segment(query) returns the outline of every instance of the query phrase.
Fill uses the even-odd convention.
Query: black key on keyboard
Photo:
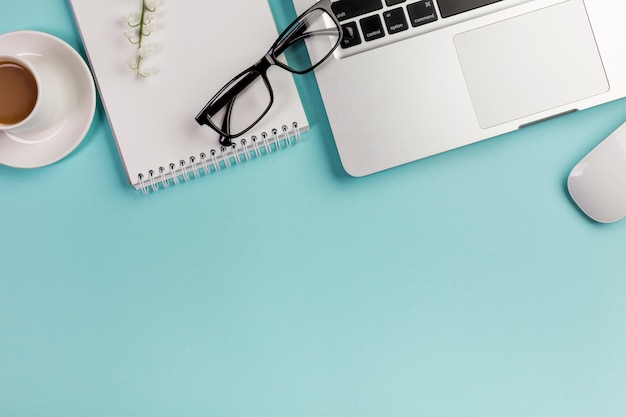
[[[465,0],[461,1],[457,0],[439,0],[438,4],[439,8],[442,18],[444,18],[465,12],[471,10],[495,3],[502,0]]]
[[[361,27],[365,41],[371,41],[385,36],[385,34],[381,20],[378,14],[361,19],[360,22]]]
[[[423,0],[418,2],[407,5],[407,11],[408,11],[410,20],[413,27],[421,26],[421,25],[432,22],[437,20],[437,15],[435,9],[431,0]]]
[[[408,29],[408,26],[405,14],[402,8],[398,8],[386,11],[383,14],[388,33],[391,34],[397,33]]]
[[[345,49],[354,46],[361,44],[362,42],[357,26],[356,22],[349,22],[341,26],[343,34],[341,45],[341,47]]]
[[[382,0],[340,0],[331,4],[331,7],[336,16],[339,21],[345,20],[372,12],[383,8]]]
[[[404,2],[407,0],[385,0],[387,6],[391,6],[399,4]]]

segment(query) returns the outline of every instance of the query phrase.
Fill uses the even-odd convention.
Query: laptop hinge
[[[544,118],[531,122],[524,124],[519,126],[519,130],[520,129],[537,124],[542,122],[560,117],[565,115],[574,113],[578,111],[578,109],[572,109],[555,115]]]

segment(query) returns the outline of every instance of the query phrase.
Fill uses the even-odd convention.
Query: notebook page
[[[140,14],[142,1],[114,0],[99,2],[91,0],[70,0],[116,142],[131,184],[139,189],[138,176],[171,164],[220,149],[218,135],[206,126],[198,126],[194,118],[212,96],[228,81],[262,57],[277,37],[277,31],[267,0],[239,0],[217,1],[189,0],[161,0],[154,23],[155,31],[143,41],[153,46],[153,51],[143,62],[144,67],[154,67],[154,75],[138,80],[125,60],[136,53],[136,48],[123,34],[129,28],[123,16],[131,13]],[[258,135],[297,122],[301,130],[307,129],[307,120],[291,74],[274,66],[267,72],[274,91],[274,103],[268,114],[248,135]]]

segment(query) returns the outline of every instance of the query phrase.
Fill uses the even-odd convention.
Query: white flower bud
[[[138,65],[138,58],[136,57],[128,57],[126,60],[127,65],[132,69],[137,69]]]
[[[133,29],[128,29],[124,31],[124,36],[128,39],[132,41],[133,39],[137,37],[138,33],[137,34],[137,30]]]
[[[149,77],[153,75],[154,73],[154,72],[152,68],[143,68],[137,73],[142,77]]]
[[[136,14],[128,14],[124,16],[124,20],[128,25],[133,26],[137,25],[138,23],[138,18]]]
[[[151,45],[143,45],[140,49],[139,47],[137,52],[139,57],[143,58],[152,53],[153,49],[153,46]]]
[[[160,4],[159,0],[145,0],[144,3],[145,7],[148,9],[152,11],[156,10],[156,9]]]

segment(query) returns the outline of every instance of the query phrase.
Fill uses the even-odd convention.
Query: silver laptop
[[[580,110],[626,96],[626,3],[618,0],[338,0],[331,5],[342,25],[344,36],[343,44],[329,61],[316,70],[316,76],[343,166],[351,176],[364,176],[531,125],[550,118]],[[312,4],[313,0],[292,0],[299,14]]]

